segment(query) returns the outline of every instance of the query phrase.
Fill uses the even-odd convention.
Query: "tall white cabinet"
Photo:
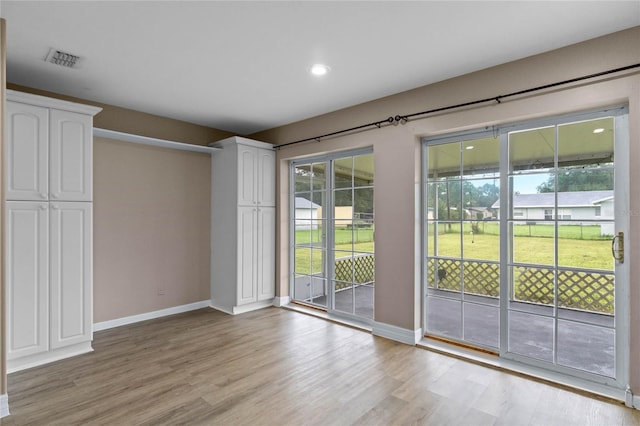
[[[15,371],[75,355],[92,351],[92,147],[93,116],[102,109],[94,107],[8,90],[6,108],[7,152],[6,173],[6,263],[7,355],[8,371]]]
[[[210,145],[222,149],[212,154],[212,218],[211,306],[232,315],[272,305],[275,291],[275,152],[272,145],[240,137],[232,137]]]

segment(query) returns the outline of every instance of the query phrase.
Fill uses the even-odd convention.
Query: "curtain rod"
[[[494,102],[501,103],[503,99],[539,91],[564,85],[633,69],[640,67],[640,63],[635,64],[583,76],[544,85],[505,94],[452,105],[403,115],[390,116],[385,119],[317,136],[277,145],[274,147],[278,148],[306,142],[315,141],[319,142],[324,138],[340,135],[358,130],[380,128],[384,125],[398,124],[399,123],[404,124],[411,119],[415,119],[421,116],[490,102]]]

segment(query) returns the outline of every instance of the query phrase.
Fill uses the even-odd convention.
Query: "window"
[[[600,217],[601,215],[601,206],[596,206],[595,209],[595,214],[593,214],[597,217]]]
[[[552,220],[553,218],[553,210],[551,209],[545,209],[544,212],[544,216],[545,220]]]

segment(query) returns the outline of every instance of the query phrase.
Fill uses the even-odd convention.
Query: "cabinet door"
[[[242,206],[251,206],[256,204],[256,181],[258,168],[257,148],[242,145],[238,145],[238,204]]]
[[[49,338],[48,329],[49,274],[48,202],[6,202],[6,263],[7,355],[8,360],[48,351]]]
[[[257,301],[256,268],[256,256],[257,252],[256,248],[257,235],[256,231],[257,219],[257,208],[253,207],[238,207],[238,265],[237,304],[240,305]]]
[[[50,201],[92,201],[92,117],[87,115],[65,111],[50,110]]]
[[[274,150],[258,149],[258,170],[256,186],[257,184],[257,197],[258,205],[265,206],[275,206],[276,200],[275,167],[275,154]]]
[[[258,300],[272,299],[275,295],[275,207],[258,208],[258,220],[257,224],[258,236],[257,242],[258,246],[257,255],[257,276]]]
[[[48,199],[48,148],[49,144],[48,123],[49,109],[13,102],[6,102],[7,153],[6,172],[7,185],[6,200],[29,200],[40,201]]]
[[[50,341],[52,349],[92,340],[92,218],[91,203],[73,202],[51,202],[50,208],[51,246],[50,250],[51,272],[50,281],[51,337]]]

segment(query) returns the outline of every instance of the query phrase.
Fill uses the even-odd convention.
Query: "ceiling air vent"
[[[52,48],[45,59],[45,61],[61,66],[69,68],[76,68],[80,57],[54,48]]]

